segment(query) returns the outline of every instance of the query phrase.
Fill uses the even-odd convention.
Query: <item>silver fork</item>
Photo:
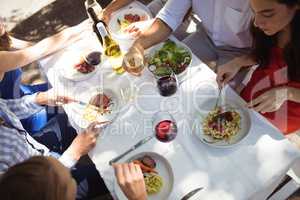
[[[222,88],[220,86],[219,89],[218,95],[214,108],[215,111],[218,106],[220,97],[221,97]]]

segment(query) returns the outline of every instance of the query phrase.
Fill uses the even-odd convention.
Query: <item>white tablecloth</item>
[[[202,143],[192,134],[191,126],[197,103],[205,100],[207,96],[217,96],[216,84],[214,80],[215,74],[195,56],[187,75],[188,79],[180,85],[180,88],[176,95],[166,98],[159,95],[154,85],[153,78],[145,69],[143,77],[135,78],[127,74],[120,76],[113,73],[109,65],[105,66],[86,82],[72,82],[60,78],[55,68],[51,68],[57,61],[63,57],[64,50],[42,61],[43,69],[53,87],[59,91],[76,97],[82,91],[98,84],[103,84],[110,86],[127,87],[129,81],[133,81],[140,89],[135,103],[122,111],[113,123],[104,132],[99,138],[95,148],[90,155],[101,174],[109,190],[114,194],[114,179],[113,169],[107,164],[111,159],[122,153],[142,138],[153,133],[151,119],[153,113],[159,110],[170,110],[177,122],[179,130],[177,138],[172,143],[163,143],[153,140],[149,142],[127,156],[123,160],[139,152],[156,152],[166,158],[171,165],[175,177],[173,190],[169,200],[177,200],[193,189],[199,187],[205,188],[191,199],[212,200],[224,200],[265,199],[273,190],[290,167],[299,157],[299,153],[280,132],[261,116],[257,113],[250,111],[252,124],[250,132],[246,139],[236,146],[228,149],[217,149]],[[73,45],[71,49],[82,49],[95,45],[100,47],[95,38],[91,36]],[[66,111],[73,126],[79,131],[79,127],[74,123],[72,110],[65,106]],[[225,92],[227,96],[242,101],[231,89],[227,88]]]

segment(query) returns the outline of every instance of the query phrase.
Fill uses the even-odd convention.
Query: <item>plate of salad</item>
[[[186,74],[187,70],[186,70],[190,65],[192,61],[192,53],[190,49],[184,44],[178,41],[174,41],[170,39],[166,40],[166,41],[155,46],[150,49],[148,55],[147,53],[148,66],[151,72],[155,74],[155,75],[159,75],[168,73],[168,68],[171,68],[176,75],[177,75],[178,79],[180,79]]]

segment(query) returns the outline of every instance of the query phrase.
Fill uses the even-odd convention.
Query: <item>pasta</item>
[[[222,112],[221,106],[220,108],[219,106],[218,108],[210,112],[207,116],[203,121],[202,126],[203,124],[203,130],[205,135],[209,135],[215,139],[219,139],[223,140],[223,139],[227,140],[231,138],[233,136],[237,134],[240,129],[240,124],[241,118],[239,113],[235,111],[230,111]]]
[[[163,181],[162,177],[161,177],[158,175],[154,173],[150,173],[148,174],[149,173],[145,174],[145,178],[144,179],[146,187],[146,188],[148,195],[156,194],[156,193],[160,192],[160,191],[163,186]]]

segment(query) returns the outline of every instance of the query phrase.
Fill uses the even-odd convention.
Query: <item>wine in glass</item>
[[[177,126],[174,118],[167,112],[159,111],[161,112],[157,112],[153,117],[153,124],[155,135],[158,140],[162,142],[170,142],[176,138],[177,134]]]
[[[124,69],[129,73],[135,76],[141,76],[143,70],[146,64],[146,62],[143,55],[138,50],[130,56],[125,56],[124,59],[124,65],[125,63]]]
[[[177,78],[175,74],[171,68],[166,66],[156,68],[156,66],[152,65],[149,68],[152,73],[153,73],[156,80],[157,87],[160,94],[161,95],[166,97],[175,94],[178,88],[178,82]]]

